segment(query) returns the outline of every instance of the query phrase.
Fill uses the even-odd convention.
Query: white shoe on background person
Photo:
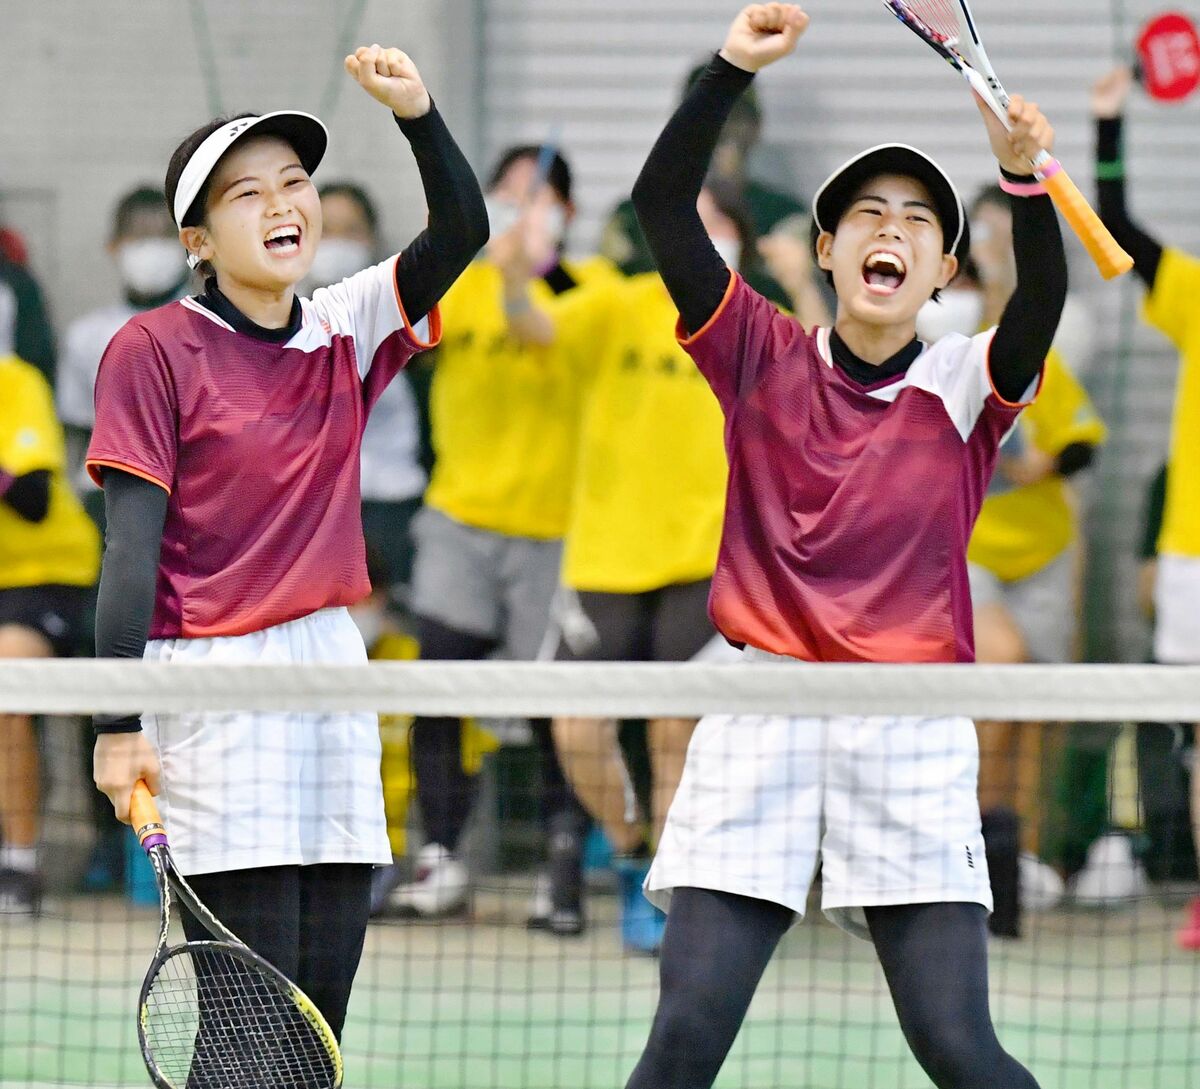
[[[438,917],[457,913],[466,908],[470,879],[465,865],[440,844],[430,843],[422,847],[417,857],[416,879],[413,883],[401,886],[392,893],[388,902],[393,912],[424,917]]]

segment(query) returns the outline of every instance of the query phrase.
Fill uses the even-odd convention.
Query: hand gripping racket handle
[[[1060,213],[1082,242],[1104,278],[1109,280],[1128,272],[1133,266],[1133,259],[1121,247],[1064,169],[1054,159],[1046,164],[1036,164],[1044,187]]]
[[[1109,280],[1128,272],[1133,266],[1133,259],[1123,249],[1105,226],[1087,200],[1056,159],[1044,151],[1032,162],[1035,172],[1060,213],[1083,244],[1104,278]],[[1013,128],[1006,109],[1008,100],[1001,87],[999,99],[982,75],[969,66],[960,69],[978,96],[995,114],[1008,129]]]
[[[143,849],[148,853],[153,847],[167,845],[168,841],[158,808],[145,781],[140,779],[135,784],[131,794],[130,807],[131,824]]]

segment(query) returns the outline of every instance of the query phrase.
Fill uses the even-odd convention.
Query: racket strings
[[[941,43],[958,38],[959,32],[958,9],[953,0],[894,0],[889,6],[920,32]]]
[[[143,1023],[147,1052],[168,1084],[186,1089],[326,1089],[336,1084],[335,1066],[322,1036],[310,1023],[290,993],[271,976],[223,950],[183,948],[163,961],[147,993]]]

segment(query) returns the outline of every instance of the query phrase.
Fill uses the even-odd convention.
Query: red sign
[[[1179,101],[1186,98],[1200,86],[1200,39],[1195,26],[1187,16],[1173,11],[1157,17],[1147,24],[1140,35],[1137,46],[1140,63],[1142,81],[1148,93],[1154,98],[1165,101]]]

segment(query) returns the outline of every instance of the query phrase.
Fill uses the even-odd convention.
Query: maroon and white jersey
[[[160,561],[151,639],[240,635],[290,621],[326,607],[355,604],[369,593],[360,511],[360,444],[368,413],[382,391],[414,354],[437,343],[441,326],[436,307],[416,330],[404,312],[395,286],[395,257],[302,300],[302,326],[286,343],[272,344],[238,331],[191,297],[134,317],[114,337],[102,358],[96,388],[96,423],[87,457],[88,470],[98,482],[104,467],[118,468],[158,484],[170,495]]]
[[[952,334],[921,353],[904,373],[860,386],[832,362],[828,329],[809,334],[734,275],[721,307],[705,327],[689,339],[680,328],[680,340],[714,390],[726,416],[725,436],[730,472],[721,548],[710,599],[710,613],[719,630],[731,641],[810,661],[965,662],[974,659],[972,616],[966,566],[966,547],[1002,442],[1023,406],[1000,399],[990,383],[988,360],[992,332],[969,338]]]

